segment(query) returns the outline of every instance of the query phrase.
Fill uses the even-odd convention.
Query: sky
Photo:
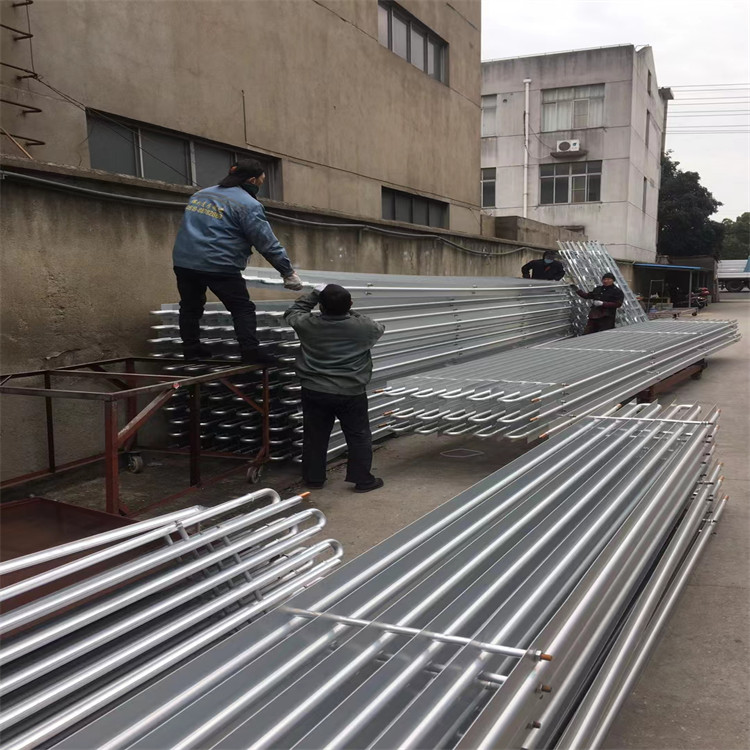
[[[505,0],[482,0],[482,60],[622,44],[651,45],[654,54],[657,85],[672,87],[676,99],[670,103],[666,145],[682,170],[699,172],[703,184],[723,204],[712,219],[734,218],[750,209],[750,0],[714,0],[708,3],[689,0],[524,0],[520,2]]]

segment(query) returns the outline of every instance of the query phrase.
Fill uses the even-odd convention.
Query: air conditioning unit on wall
[[[561,140],[556,142],[556,151],[564,153],[567,152],[580,152],[580,140]]]

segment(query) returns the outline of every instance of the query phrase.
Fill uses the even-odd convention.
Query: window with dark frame
[[[397,4],[388,0],[378,0],[378,37],[381,44],[431,77],[443,83],[447,83],[447,43]]]
[[[589,162],[571,162],[540,165],[540,205],[563,204],[597,202],[601,200],[601,187],[602,161],[591,161]]]
[[[382,187],[381,195],[382,205],[382,215],[383,219],[442,228],[448,228],[448,203],[388,188]]]
[[[179,185],[188,185],[203,188],[216,184],[227,175],[232,164],[240,158],[255,158],[267,168],[267,178],[258,194],[262,197],[269,197],[278,195],[275,189],[277,161],[266,156],[196,139],[189,136],[161,130],[118,118],[87,112],[88,139],[91,168]]]
[[[496,205],[496,168],[481,168],[481,181],[482,207],[494,208]]]

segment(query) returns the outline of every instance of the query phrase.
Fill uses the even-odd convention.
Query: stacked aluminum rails
[[[332,540],[314,541],[326,522],[320,511],[305,505],[302,495],[283,500],[273,490],[261,490],[210,508],[195,507],[0,564],[0,574],[26,572],[30,575],[0,589],[3,606],[0,629],[3,635],[0,724],[5,747],[35,747],[69,728],[88,721],[133,691],[139,689],[324,576],[342,557],[341,545]]]
[[[451,366],[438,371],[395,380],[383,392],[386,396],[405,399],[389,417],[400,422],[391,428],[397,433],[414,431],[423,434],[472,435],[483,438],[497,436],[531,441],[555,432],[580,417],[620,402],[739,339],[736,321],[709,320],[697,321],[663,320],[631,325],[627,327],[494,355],[469,364]]]
[[[386,333],[373,349],[374,370],[372,392],[392,378],[514,347],[563,337],[569,332],[571,294],[565,285],[516,279],[391,276],[393,275],[335,274],[335,278],[353,292],[356,309],[386,324]],[[202,400],[201,431],[203,449],[247,453],[257,450],[260,438],[259,415],[219,384],[208,386]],[[272,415],[271,459],[282,460],[299,454],[301,446],[301,415],[299,411],[299,389],[292,369],[272,372]],[[282,318],[291,301],[257,301],[260,345],[278,355],[291,366],[298,347],[295,334]],[[219,305],[211,305],[204,316],[203,339],[218,354],[231,358],[237,355],[230,315]],[[177,305],[166,305],[153,313],[161,319],[150,342],[157,356],[176,356],[179,352]],[[169,433],[173,447],[184,447],[188,441],[187,396],[173,400],[165,410],[169,421]],[[376,438],[389,434],[389,411],[402,400],[381,394],[371,396],[371,430]],[[271,288],[281,287],[281,279],[273,269],[260,269],[247,276],[248,283]],[[346,450],[343,436],[337,424],[328,447],[330,459]],[[309,288],[332,275],[326,272],[299,271]],[[243,376],[235,385],[258,388],[252,376]],[[193,365],[175,368],[205,372],[205,366]]]
[[[253,455],[262,447],[262,419],[260,413],[218,381],[202,384],[200,400],[200,434],[202,450],[209,451]],[[269,391],[271,402],[269,419],[270,443],[270,460],[283,461],[291,457],[296,436],[291,418],[299,409],[299,399],[286,393],[285,385],[293,381],[295,373],[273,370],[269,379]],[[189,396],[178,391],[163,410],[167,420],[170,448],[184,448],[189,445]],[[262,376],[255,371],[232,378],[232,383],[259,403],[263,397]],[[203,364],[165,365],[165,371],[188,375],[206,374],[212,371],[211,366]]]
[[[616,316],[616,326],[620,327],[647,321],[648,315],[623,277],[616,262],[601,243],[593,241],[581,242],[557,242],[563,257],[567,276],[581,288],[588,291],[601,284],[601,278],[606,273],[614,274],[617,284],[624,294],[624,301]],[[576,296],[577,303],[574,308],[573,326],[575,334],[581,334],[586,325],[590,304]]]
[[[646,657],[723,507],[720,470],[712,455],[717,412],[701,415],[699,406],[644,404],[624,407],[614,417],[587,418],[504,467],[134,697],[58,744],[59,750],[177,748],[356,748],[551,747],[564,730],[572,739],[566,747],[592,747],[587,738],[601,736]]]

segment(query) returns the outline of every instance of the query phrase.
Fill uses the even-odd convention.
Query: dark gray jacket
[[[301,345],[295,365],[302,387],[317,391],[342,395],[358,395],[364,393],[372,375],[372,362],[370,350],[384,332],[385,326],[352,310],[347,314],[338,316],[312,313],[319,300],[318,292],[314,291],[298,298],[284,314],[286,320],[296,332]]]

